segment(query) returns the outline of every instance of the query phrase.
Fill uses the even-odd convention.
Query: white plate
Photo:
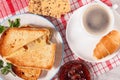
[[[81,25],[81,16],[82,18],[81,14],[83,10],[86,6],[84,6],[80,8],[75,11],[68,22],[66,32],[66,38],[69,45],[71,49],[75,54],[76,55],[82,59],[89,62],[102,62],[110,59],[116,55],[117,53],[117,52],[102,59],[98,60],[96,60],[93,56],[93,50],[95,47],[97,43],[98,43],[102,36],[97,37],[91,36],[87,34],[86,33],[83,29]],[[111,30],[115,29],[120,30],[119,27],[120,26],[113,26],[113,28]],[[115,13],[117,12],[113,11],[114,12],[114,16],[117,14]],[[117,15],[117,18],[120,17],[120,16]],[[118,19],[115,19],[115,23],[116,21]]]
[[[59,32],[57,31],[52,23],[46,19],[40,16],[32,14],[20,14],[22,15],[17,15],[9,18],[12,20],[15,20],[16,18],[20,18],[20,21],[21,25],[30,24],[32,24],[40,26],[44,26],[54,28],[55,30],[53,34],[52,41],[56,43],[57,44],[57,48],[55,57],[55,61],[54,65],[51,70],[47,71],[42,71],[42,73],[39,79],[40,80],[49,80],[53,78],[58,71],[60,66],[61,66],[62,59],[63,53],[63,44],[62,46],[63,42]],[[16,76],[15,78],[12,74],[9,73],[8,75],[4,76],[5,80],[22,80],[22,79]],[[6,20],[0,25],[8,26],[8,20]]]

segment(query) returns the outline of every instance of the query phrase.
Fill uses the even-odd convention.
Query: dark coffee
[[[87,31],[88,32],[94,34],[100,34],[104,32],[108,29],[110,21],[110,17],[107,11],[101,6],[97,5],[92,5],[94,6],[89,7],[85,12],[83,15],[83,24],[85,28]]]

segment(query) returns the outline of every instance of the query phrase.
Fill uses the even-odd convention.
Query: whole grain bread
[[[29,0],[28,9],[29,7],[29,12],[36,14],[42,15],[49,16],[57,18],[60,18],[62,14],[65,14],[70,11],[70,4],[69,0]]]
[[[46,34],[49,34],[49,30],[45,29],[41,29],[31,28],[8,28],[2,35],[0,39],[0,53],[3,57],[8,56],[16,50],[25,45],[33,41]]]
[[[34,68],[22,67],[16,66],[12,66],[12,69],[15,74],[25,80],[37,80],[41,74],[42,70],[39,68]]]

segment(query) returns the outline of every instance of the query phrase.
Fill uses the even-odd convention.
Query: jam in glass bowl
[[[84,62],[77,60],[74,60],[70,61],[61,66],[59,72],[59,80],[92,80],[90,71],[88,67]]]

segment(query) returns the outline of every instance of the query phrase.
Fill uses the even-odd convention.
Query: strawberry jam
[[[61,67],[59,71],[59,79],[62,80],[91,80],[90,72],[89,72],[87,68],[83,63],[78,60],[74,60],[66,63],[62,66]]]

